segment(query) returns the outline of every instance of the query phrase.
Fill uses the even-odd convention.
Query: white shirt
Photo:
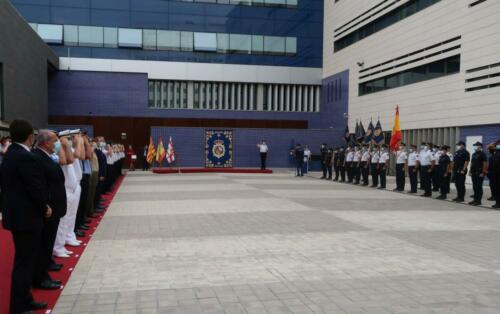
[[[353,162],[359,162],[361,158],[361,152],[359,151],[357,151],[354,153]]]
[[[404,164],[407,160],[408,159],[407,152],[403,150],[398,150],[396,154],[396,163],[399,164]]]
[[[269,149],[268,148],[267,144],[260,144],[258,145],[259,147],[260,153],[267,153]]]
[[[453,154],[451,152],[447,152],[447,154],[449,157],[451,162],[453,162]]]
[[[76,159],[75,159],[73,163],[61,166],[65,179],[65,183],[64,184],[66,189],[72,192],[74,192],[80,183],[77,177],[75,170],[75,163],[78,164],[80,160]]]
[[[362,155],[361,160],[363,162],[367,162],[370,156],[370,152],[368,151],[364,151]]]
[[[376,151],[372,153],[371,163],[377,164],[379,161],[380,157],[380,153]]]
[[[419,159],[421,166],[430,166],[432,162],[433,156],[432,152],[430,151],[428,151],[422,150],[419,155]]]
[[[417,152],[413,152],[409,154],[408,161],[408,166],[416,166],[417,160],[418,160],[418,156],[419,156]]]
[[[354,152],[350,151],[349,153],[348,151],[346,158],[346,162],[352,162],[354,158]]]
[[[309,149],[305,149],[304,152],[304,162],[307,162],[312,153],[311,152]]]
[[[382,152],[380,153],[379,164],[385,164],[386,162],[389,158],[389,153],[387,152]]]
[[[441,151],[438,151],[434,153],[433,156],[433,160],[434,160],[436,165],[440,164],[439,163],[440,155],[441,157],[442,153]]]

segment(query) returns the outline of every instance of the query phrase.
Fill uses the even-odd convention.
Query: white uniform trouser
[[[76,240],[74,230],[79,202],[81,191],[81,187],[78,185],[74,192],[67,190],[66,188],[67,204],[67,210],[66,214],[60,221],[57,234],[53,251],[59,253],[63,253],[65,249],[64,247],[67,241],[72,241]]]

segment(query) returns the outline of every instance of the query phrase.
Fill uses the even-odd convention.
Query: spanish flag
[[[155,149],[152,137],[150,137],[150,141],[147,154],[147,162],[150,164],[152,164],[154,160],[156,152],[155,153]]]
[[[394,125],[390,142],[390,147],[391,151],[395,151],[395,150],[399,149],[399,146],[402,140],[402,135],[400,127],[399,114],[399,106],[397,106],[396,109],[394,121]]]
[[[166,154],[163,143],[162,139],[160,136],[159,140],[156,153],[156,160],[159,165],[161,165],[161,164],[164,159],[166,155]]]

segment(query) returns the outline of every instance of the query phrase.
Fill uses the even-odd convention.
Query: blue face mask
[[[500,150],[500,145],[496,145],[496,149],[499,150]]]
[[[61,149],[61,143],[59,140],[54,143],[54,149],[53,147],[54,154],[58,155]]]

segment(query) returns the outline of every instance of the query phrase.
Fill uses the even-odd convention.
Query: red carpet
[[[274,172],[269,169],[263,170],[255,168],[153,168],[151,172],[158,174],[164,174],[187,173],[242,173],[263,174],[271,174]]]
[[[10,232],[5,230],[0,225],[0,250],[1,254],[0,259],[0,314],[8,314],[10,295],[10,283],[13,259],[14,253],[14,249]],[[72,271],[77,263],[91,237],[105,213],[105,212],[98,217],[92,220],[89,224],[90,228],[86,233],[86,237],[78,239],[84,242],[80,247],[67,247],[67,249],[75,253],[69,258],[55,258],[55,261],[64,265],[63,269],[58,272],[49,272],[53,279],[61,280],[64,286],[68,281]],[[33,294],[36,301],[48,302],[48,308],[37,313],[47,313],[53,309],[62,291],[63,290],[38,290],[34,289]],[[112,192],[103,196],[107,209],[122,182],[124,177],[122,175],[117,181]]]

